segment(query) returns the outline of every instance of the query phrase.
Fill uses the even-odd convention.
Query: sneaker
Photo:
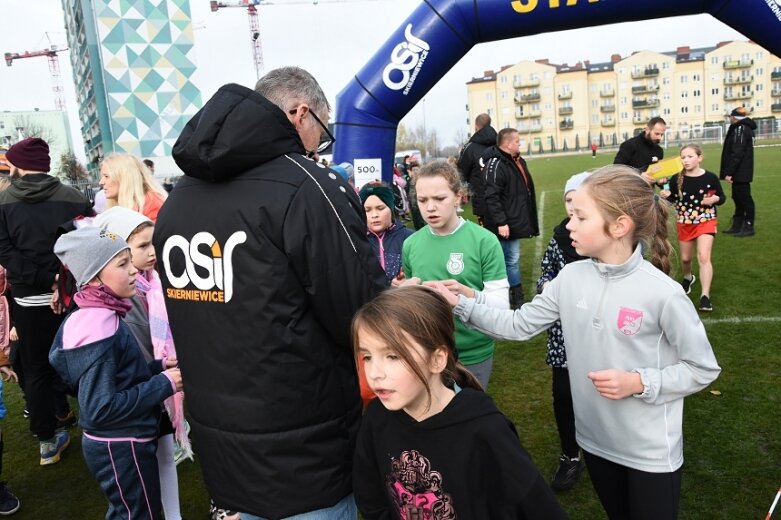
[[[77,424],[77,419],[75,415],[72,410],[69,410],[67,415],[63,417],[56,416],[57,421],[54,429],[59,430],[71,427]]]
[[[210,507],[209,516],[210,520],[239,520],[240,516],[237,512],[216,507],[214,503],[210,498]]]
[[[571,458],[561,454],[558,467],[551,482],[551,486],[554,490],[563,491],[571,489],[575,484],[579,476],[585,468],[585,462],[580,458]]]
[[[40,465],[50,465],[59,462],[62,453],[70,445],[70,436],[67,430],[57,431],[54,437],[48,441],[44,441],[40,442]]]
[[[699,310],[702,311],[709,312],[713,310],[713,309],[709,296],[705,295],[702,295],[700,299]]]
[[[30,415],[29,409],[25,408],[22,410],[22,414],[25,419],[29,419]]]
[[[684,277],[681,282],[680,282],[685,293],[685,294],[689,294],[691,292],[691,288],[693,284],[694,284],[696,280],[696,276],[692,274],[690,279]]]
[[[0,482],[0,515],[6,516],[14,513],[20,509],[20,501],[10,490],[7,486],[6,482]]]

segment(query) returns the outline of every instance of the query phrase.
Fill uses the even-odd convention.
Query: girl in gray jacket
[[[590,259],[569,263],[541,294],[514,312],[491,308],[437,286],[465,324],[502,340],[527,340],[561,320],[573,398],[577,441],[583,450],[593,485],[610,519],[675,519],[678,511],[682,463],[682,424],[683,398],[708,386],[721,372],[698,314],[678,283],[668,277],[670,245],[667,239],[668,204],[630,168],[613,164],[593,173],[573,195],[573,215],[567,227],[577,253]],[[649,252],[650,262],[643,259],[643,251]]]

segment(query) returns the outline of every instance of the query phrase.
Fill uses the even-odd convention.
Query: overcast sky
[[[459,129],[466,130],[466,82],[488,70],[525,60],[547,58],[553,63],[570,63],[585,60],[593,62],[608,61],[613,53],[626,56],[637,50],[670,51],[680,46],[703,47],[729,40],[746,40],[743,36],[707,14],[580,29],[525,37],[478,45],[456,64],[401,123],[411,127],[426,123],[427,128],[436,128],[442,145],[454,144]],[[309,0],[276,0],[274,4],[259,6],[259,17],[266,70],[286,65],[298,65],[310,71],[319,81],[331,101],[419,4],[421,0],[320,0],[316,6]],[[210,12],[208,0],[190,0],[195,29],[195,58],[199,71],[195,79],[206,101],[223,83],[235,82],[251,87],[255,81],[246,10],[235,8]],[[2,0],[3,28],[0,34],[0,52],[19,52],[48,48],[47,32],[52,43],[67,43],[60,0]],[[36,58],[15,61],[12,67],[0,66],[0,110],[54,109],[53,98],[46,59]],[[74,142],[77,154],[83,158],[69,53],[59,54]]]

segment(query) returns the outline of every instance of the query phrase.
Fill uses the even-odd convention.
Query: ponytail
[[[481,391],[485,391],[484,390],[479,381],[461,362],[457,361],[452,362],[452,365],[449,357],[448,365],[443,373],[443,377],[446,387],[451,380],[453,382],[461,388],[469,388]]]
[[[668,215],[668,203],[655,194],[654,199],[655,203],[652,214],[655,221],[655,232],[650,241],[650,247],[651,255],[650,262],[656,267],[669,276],[671,269],[671,265],[670,258],[672,247],[668,239],[668,229],[667,225]]]

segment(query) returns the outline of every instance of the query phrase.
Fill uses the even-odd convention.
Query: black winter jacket
[[[733,182],[744,183],[749,183],[753,181],[754,159],[753,145],[754,131],[757,127],[756,123],[750,118],[744,118],[729,126],[722,150],[720,173],[720,178],[724,180],[726,176],[731,176]]]
[[[486,150],[483,159],[485,166],[484,173],[486,210],[485,221],[485,227],[498,235],[498,226],[509,225],[510,231],[509,239],[528,238],[539,235],[535,191],[532,177],[524,158],[519,159],[527,175],[528,186],[509,155],[500,150],[496,145]]]
[[[384,287],[384,274],[366,238],[365,211],[353,189],[336,174],[304,156],[305,150],[296,130],[282,110],[257,93],[239,85],[226,85],[189,121],[174,148],[173,157],[185,174],[159,213],[154,236],[170,324],[184,379],[184,387],[207,489],[218,506],[275,519],[332,506],[351,492],[351,457],[361,414],[361,404],[349,328],[354,312]]]
[[[650,164],[655,163],[654,158],[658,161],[662,160],[664,156],[663,148],[647,139],[644,131],[620,144],[619,150],[614,160],[614,164],[621,164],[630,166],[636,169],[640,172],[645,172]]]
[[[457,165],[465,181],[470,185],[472,192],[471,198],[473,214],[483,217],[485,214],[483,168],[482,157],[486,149],[497,144],[497,134],[494,128],[490,126],[486,126],[477,131],[463,147],[460,153]]]
[[[11,186],[0,194],[0,265],[4,266],[15,297],[22,297],[50,293],[61,263],[52,251],[58,235],[58,227],[74,218],[94,215],[91,205],[82,193],[70,186],[65,186],[56,178],[44,173],[31,173],[12,180]]]

